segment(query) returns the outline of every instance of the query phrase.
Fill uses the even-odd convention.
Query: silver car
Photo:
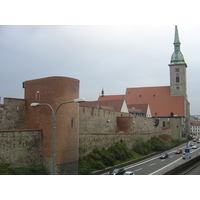
[[[183,159],[190,158],[191,158],[191,154],[189,153],[185,154],[187,153],[183,153],[182,156]]]
[[[127,171],[122,175],[134,175],[136,174],[132,171]]]

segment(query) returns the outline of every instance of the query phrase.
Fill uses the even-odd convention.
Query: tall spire
[[[175,25],[175,29],[174,44],[174,52],[171,57],[171,63],[169,64],[185,64],[184,57],[180,50],[180,43],[181,45],[179,38],[178,29],[177,25]]]
[[[179,37],[177,25],[175,25],[175,31],[174,44],[181,44],[179,40]]]
[[[104,97],[104,89],[102,88],[101,96]]]

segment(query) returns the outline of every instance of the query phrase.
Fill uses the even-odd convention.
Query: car
[[[198,148],[197,145],[195,145],[191,147],[193,148],[191,149],[197,149]]]
[[[190,146],[193,146],[194,144],[195,143],[190,143]]]
[[[200,143],[200,140],[198,140],[197,143]]]
[[[160,158],[160,159],[164,159],[168,158],[168,155],[169,154],[165,153],[161,155]]]
[[[183,160],[184,159],[188,158],[186,157],[191,158],[191,154],[189,153],[183,153],[182,156]]]
[[[132,171],[127,171],[122,175],[134,175],[136,174]]]
[[[119,168],[121,169],[115,169],[109,172],[108,175],[123,175],[125,173],[125,169],[123,168]]]
[[[182,149],[180,149],[176,151],[175,154],[181,154],[183,152]]]
[[[193,141],[193,142],[197,142],[198,140],[198,138],[194,138]]]

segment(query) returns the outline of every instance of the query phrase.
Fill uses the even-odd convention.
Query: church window
[[[179,74],[177,72],[176,77],[176,83],[179,83],[180,81]]]

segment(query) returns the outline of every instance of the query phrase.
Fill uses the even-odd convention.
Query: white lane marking
[[[150,164],[150,166],[152,166],[156,164],[157,163],[154,163]]]
[[[169,164],[153,172],[148,175],[151,175],[157,173],[157,172],[162,170],[163,169],[164,169],[178,161],[182,159],[182,157]]]
[[[162,160],[160,161],[162,162],[166,160],[164,159]]]
[[[138,166],[151,161],[159,158],[160,157],[157,157],[153,158],[144,162],[140,163],[136,165],[135,165],[125,168],[125,170]]]
[[[135,170],[135,172],[142,170],[142,168]]]
[[[175,156],[170,156],[170,158],[173,158]]]

